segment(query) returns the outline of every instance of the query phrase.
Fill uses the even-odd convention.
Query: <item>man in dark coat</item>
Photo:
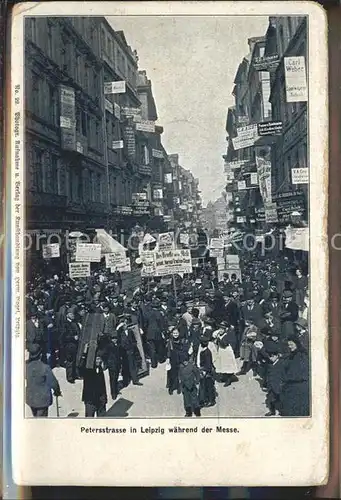
[[[26,371],[26,379],[27,383],[26,388],[26,404],[30,407],[34,417],[48,417],[48,408],[53,404],[52,389],[56,397],[61,396],[60,387],[58,382],[50,367],[41,361],[42,352],[38,344],[34,344],[31,348],[29,361],[27,362]]]
[[[282,391],[283,373],[284,368],[283,361],[284,360],[279,357],[279,353],[275,346],[268,352],[270,362],[267,367],[266,380],[266,385],[268,390],[267,399],[267,405],[269,409],[265,416],[271,416],[276,415],[276,412],[280,410],[280,396]]]
[[[298,320],[299,309],[297,305],[293,300],[293,292],[289,290],[284,290],[282,297],[282,304],[280,310],[279,316],[281,323],[281,330],[282,338],[285,339],[295,334],[295,330],[294,323]]]
[[[36,308],[31,308],[31,315],[30,319],[26,322],[26,348],[30,354],[32,348],[34,351],[37,344],[40,348],[42,353],[42,358],[43,362],[47,362],[47,336],[42,321],[38,319],[38,312]]]
[[[146,310],[145,325],[145,333],[148,346],[149,355],[151,360],[151,367],[156,368],[158,364],[165,361],[165,344],[163,336],[164,332],[165,323],[163,318],[158,308],[157,304],[153,303],[152,304],[151,308]]]
[[[180,354],[180,361],[179,376],[183,397],[184,407],[186,412],[185,417],[192,417],[194,411],[195,416],[200,417],[201,415],[199,400],[198,396],[198,392],[200,380],[200,372],[196,364],[188,360],[188,355],[185,351]]]
[[[68,312],[66,318],[64,326],[61,340],[61,344],[64,350],[65,361],[66,377],[69,383],[73,384],[78,376],[76,365],[77,353],[79,341],[80,334],[81,332],[79,326],[75,320],[75,316],[72,312]]]
[[[241,309],[241,315],[246,325],[247,324],[252,324],[258,327],[261,327],[263,316],[263,312],[261,306],[255,302],[253,295],[249,293],[246,297],[246,303]]]
[[[116,328],[117,322],[115,315],[110,310],[110,305],[106,302],[101,303],[101,313],[99,313],[99,317],[98,326],[99,330],[98,335],[98,347],[100,351],[105,351],[106,347],[109,343],[110,339],[117,336]]]
[[[103,361],[100,355],[96,354],[95,364],[94,368],[85,368],[86,357],[86,353],[84,353],[81,359],[80,368],[79,366],[80,373],[83,379],[83,383],[82,400],[85,406],[85,417],[104,417],[106,413],[107,395],[103,367]]]
[[[123,369],[123,382],[126,387],[132,379],[133,385],[137,385],[141,386],[143,385],[138,379],[138,374],[137,372],[138,368],[136,364],[135,353],[137,349],[136,339],[132,330],[128,326],[128,321],[131,318],[126,315],[124,315],[119,318],[120,322],[117,328],[118,343],[120,347],[122,359]]]
[[[209,340],[205,335],[201,339],[201,343],[198,355],[198,366],[200,370],[201,377],[200,381],[199,394],[199,401],[201,407],[207,407],[214,406],[216,401],[216,395],[214,377],[215,372],[215,368],[213,364],[213,360],[212,353],[208,346]]]

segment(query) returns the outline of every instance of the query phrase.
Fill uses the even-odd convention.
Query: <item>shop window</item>
[[[32,112],[37,115],[39,116],[40,114],[40,95],[41,79],[39,75],[33,72],[32,73]]]
[[[33,161],[34,171],[33,169],[34,177],[33,184],[36,191],[40,192],[44,192],[45,190],[45,180],[43,164],[43,156],[44,154],[42,150],[34,147],[33,152]]]

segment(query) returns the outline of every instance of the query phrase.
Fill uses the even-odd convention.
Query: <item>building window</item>
[[[81,81],[81,55],[77,52],[76,51],[75,62],[75,79],[77,83],[80,83]]]
[[[32,112],[37,115],[40,116],[40,95],[41,79],[39,75],[33,72],[32,73]]]
[[[34,177],[33,184],[36,191],[39,192],[44,192],[45,190],[45,183],[43,163],[43,151],[39,149],[35,148],[33,148],[33,159],[34,171],[33,169]]]
[[[90,171],[89,177],[90,179],[90,199],[91,201],[95,201],[95,175],[93,171]]]
[[[51,158],[51,184],[50,188],[51,192],[57,194],[61,194],[60,183],[59,161],[58,157],[52,153]]]
[[[84,91],[85,89],[88,93],[89,85],[89,67],[87,63],[85,63],[84,70]]]
[[[47,23],[47,51],[48,55],[52,60],[53,58],[53,26],[50,20],[48,18]]]
[[[36,18],[30,18],[29,17],[28,22],[29,35],[32,41],[33,42],[37,44],[37,27]]]
[[[96,69],[94,69],[93,76],[93,85],[94,95],[97,96],[99,95],[98,80],[98,74]]]
[[[50,120],[53,125],[57,126],[58,106],[57,92],[55,87],[51,84],[48,84],[49,98],[49,106]]]
[[[95,125],[95,147],[98,149],[100,149],[100,121],[97,119],[96,118]]]

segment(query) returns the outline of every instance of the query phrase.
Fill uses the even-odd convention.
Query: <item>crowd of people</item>
[[[52,403],[52,390],[56,396],[61,396],[59,384],[51,369],[57,366],[65,367],[67,382],[73,385],[78,378],[83,381],[82,399],[87,417],[106,415],[108,400],[104,372],[108,369],[111,396],[114,401],[130,383],[143,386],[142,377],[162,363],[165,368],[165,389],[171,397],[175,392],[183,395],[185,417],[200,416],[202,409],[217,404],[217,383],[228,387],[248,374],[257,379],[265,396],[268,410],[266,415],[309,416],[309,331],[308,326],[309,298],[308,279],[304,272],[287,258],[277,259],[261,258],[251,254],[241,261],[241,280],[233,273],[225,273],[222,280],[218,281],[213,259],[194,270],[193,275],[177,276],[175,280],[164,278],[142,278],[140,286],[135,289],[124,290],[120,273],[111,273],[106,269],[98,269],[89,277],[74,281],[66,274],[61,273],[47,277],[36,275],[33,281],[27,283],[26,307],[27,391],[26,403],[31,407],[33,416],[47,416],[49,407]],[[85,331],[92,331],[92,336],[84,340]]]

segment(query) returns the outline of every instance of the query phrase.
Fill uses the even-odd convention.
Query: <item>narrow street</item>
[[[110,396],[108,371],[105,372],[107,391],[109,398],[107,408],[107,416],[113,418],[133,417],[137,418],[146,417],[184,417],[184,412],[182,396],[174,393],[171,397],[165,387],[165,365],[164,364],[153,370],[151,374],[141,380],[143,387],[131,385],[123,390],[121,396],[114,402]],[[263,417],[267,410],[264,403],[266,394],[261,390],[257,380],[251,378],[251,373],[239,377],[239,381],[226,388],[220,383],[215,383],[218,394],[216,406],[208,408],[202,410],[202,417]],[[60,384],[63,396],[58,399],[60,417],[78,418],[84,418],[84,405],[81,400],[82,386],[83,382],[78,380],[73,386],[66,381],[64,368],[55,368],[54,372]],[[49,417],[57,417],[56,398],[49,410]],[[25,409],[27,418],[32,416],[27,404]]]

